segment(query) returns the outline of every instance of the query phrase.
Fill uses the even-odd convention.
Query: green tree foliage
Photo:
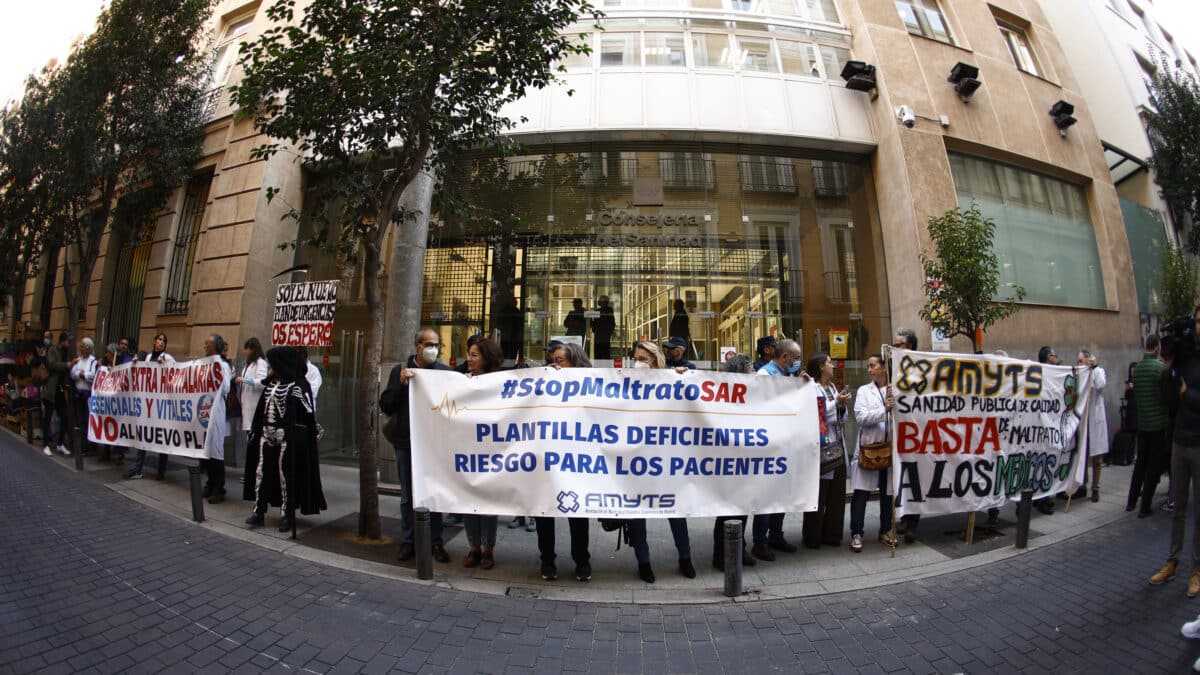
[[[1183,223],[1190,219],[1187,237],[1187,250],[1193,254],[1200,253],[1200,87],[1192,74],[1184,70],[1178,62],[1170,63],[1165,55],[1160,55],[1160,66],[1152,80],[1147,83],[1151,106],[1142,111],[1153,154],[1149,162],[1155,173],[1155,180],[1177,223]]]
[[[1168,321],[1179,316],[1190,315],[1200,296],[1197,278],[1197,268],[1192,258],[1185,251],[1183,247],[1169,245],[1163,252],[1161,262],[1159,290],[1159,303],[1163,319]]]
[[[926,303],[920,312],[920,317],[950,337],[961,335],[974,341],[977,328],[983,330],[1018,311],[1017,302],[1025,297],[1025,289],[1020,286],[1012,286],[1010,299],[996,301],[1000,286],[999,262],[993,251],[995,223],[983,214],[978,205],[973,203],[969,210],[952,209],[941,215],[929,218],[928,227],[935,255],[920,254],[922,265],[927,281],[925,289]]]
[[[78,333],[101,240],[106,230],[125,239],[138,239],[155,220],[172,191],[189,176],[200,155],[203,132],[203,105],[209,65],[203,37],[213,0],[182,0],[166,3],[155,0],[116,0],[98,17],[96,30],[76,48],[64,66],[47,73],[27,93],[21,108],[42,115],[21,139],[30,173],[13,188],[12,203],[37,203],[25,232],[40,232],[46,245],[71,247],[70,263],[63,265],[63,286],[69,310],[69,326]]]
[[[378,372],[382,350],[384,309],[381,295],[382,247],[389,226],[409,222],[417,215],[399,207],[401,194],[423,170],[438,175],[465,151],[503,153],[508,149],[502,135],[514,122],[498,114],[504,105],[556,81],[556,60],[588,50],[564,31],[592,9],[586,0],[465,0],[453,3],[436,0],[315,0],[303,4],[302,17],[296,0],[276,0],[266,12],[275,24],[242,51],[243,80],[234,89],[234,100],[270,140],[252,152],[262,160],[284,152],[294,153],[320,175],[306,194],[306,210],[314,215],[312,243],[336,251],[340,260],[361,262],[365,297],[371,320],[365,363],[366,373]],[[360,451],[360,536],[379,538],[376,449],[370,443]],[[370,438],[375,412],[365,405],[357,421],[361,438]],[[378,385],[374,377],[363,377],[359,400],[376,401]]]

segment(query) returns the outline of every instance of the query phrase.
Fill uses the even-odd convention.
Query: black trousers
[[[1149,512],[1152,508],[1152,501],[1162,473],[1169,468],[1170,458],[1170,451],[1167,441],[1166,430],[1151,432],[1137,432],[1137,442],[1136,455],[1127,502],[1127,508],[1134,508],[1141,498],[1141,512]]]
[[[225,458],[217,459],[208,458],[200,461],[205,469],[207,476],[207,484],[210,489],[210,493],[224,492],[225,488]]]
[[[589,561],[590,555],[588,548],[588,518],[567,518],[569,524],[571,556],[577,565]],[[538,548],[543,562],[553,562],[556,556],[555,549],[555,518],[547,517],[535,517]]]
[[[830,479],[820,479],[819,484],[818,509],[813,512],[804,512],[803,517],[802,539],[805,546],[809,548],[818,548],[822,545],[840,545],[845,521],[846,502],[845,504],[847,471],[845,465],[834,470],[834,477]]]

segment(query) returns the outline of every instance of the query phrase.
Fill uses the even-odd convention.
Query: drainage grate
[[[511,586],[506,589],[506,596],[515,598],[526,599],[536,599],[540,598],[540,589],[531,587]]]

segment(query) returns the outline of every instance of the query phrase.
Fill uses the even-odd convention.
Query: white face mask
[[[634,368],[647,368],[651,367],[647,363],[640,361],[635,361],[633,365]]]
[[[426,347],[421,351],[422,361],[425,365],[431,365],[438,359],[439,349],[436,347]]]

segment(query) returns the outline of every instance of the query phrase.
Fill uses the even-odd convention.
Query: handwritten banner
[[[337,281],[321,281],[278,285],[272,328],[272,344],[286,346],[317,346],[326,347],[332,344],[333,322],[337,301]]]
[[[902,501],[901,514],[948,514],[999,507],[1028,488],[1037,499],[1072,487],[1080,479],[1071,470],[1083,466],[1075,460],[1076,437],[1086,411],[1086,397],[1077,393],[1089,391],[1090,370],[992,356],[893,351],[891,361],[894,405],[893,464],[901,467],[893,476],[893,486]],[[1078,447],[1085,447],[1086,439],[1080,439]]]
[[[451,372],[418,369],[409,386],[413,457],[415,505],[445,512],[587,517],[690,517],[815,510],[817,500],[819,471],[816,387],[799,379],[669,370],[533,368],[500,372],[472,378]]]
[[[88,404],[88,439],[94,442],[196,458],[206,458],[204,446],[211,408],[224,377],[216,355],[184,363],[131,362],[114,368],[99,368]]]

